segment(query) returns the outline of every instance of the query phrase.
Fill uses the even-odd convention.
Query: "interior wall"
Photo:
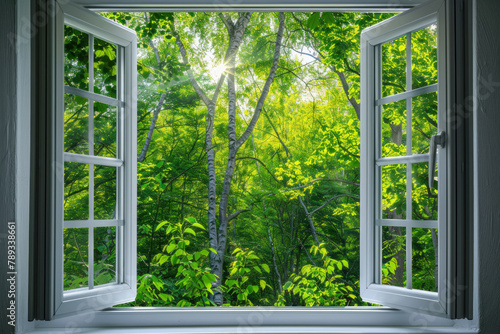
[[[500,273],[500,176],[499,172],[500,160],[500,27],[500,2],[496,0],[477,0],[476,5],[477,15],[475,25],[476,30],[475,57],[476,79],[475,99],[477,103],[474,111],[476,164],[475,168],[476,178],[476,192],[475,196],[476,218],[478,223],[479,265],[479,318],[481,333],[499,333],[500,319],[498,315],[500,308],[500,291],[499,287]]]
[[[10,271],[7,264],[8,221],[15,221],[15,180],[16,126],[16,47],[15,41],[16,31],[16,2],[9,0],[0,0],[0,7],[0,112],[0,311],[0,333],[14,333],[14,328],[9,325],[6,317],[10,303],[8,296],[10,283],[6,280],[11,276],[6,273]]]

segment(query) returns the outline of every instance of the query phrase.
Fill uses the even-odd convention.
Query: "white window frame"
[[[446,71],[445,42],[445,0],[437,0],[425,4],[364,30],[361,36],[361,154],[360,225],[361,237],[360,241],[361,253],[360,287],[363,300],[388,306],[443,316],[449,316],[447,297],[447,221],[446,191],[447,187],[447,152],[446,145],[439,149],[438,221],[412,221],[412,214],[408,213],[405,220],[382,219],[381,210],[381,170],[383,165],[406,164],[407,190],[407,212],[411,211],[412,163],[429,162],[429,154],[412,155],[411,136],[407,141],[407,156],[381,158],[381,110],[384,103],[407,100],[407,133],[411,133],[412,121],[411,98],[430,92],[438,91],[438,133],[442,130],[448,133],[446,114]],[[404,93],[381,98],[382,87],[381,76],[382,63],[381,54],[382,44],[392,41],[400,37],[425,28],[433,24],[437,24],[438,58],[438,83],[413,90],[409,89]],[[395,226],[406,227],[406,273],[412,273],[412,228],[438,228],[438,252],[439,256],[438,273],[438,293],[411,289],[411,274],[407,279],[407,287],[400,287],[381,284],[382,245],[381,234],[382,226]],[[411,38],[407,38],[407,85],[411,85],[411,57]]]
[[[55,50],[56,77],[55,146],[55,166],[62,166],[55,169],[55,212],[56,222],[54,227],[56,244],[54,251],[55,257],[54,294],[53,313],[55,317],[65,316],[87,311],[100,309],[114,305],[135,300],[137,287],[136,268],[136,246],[137,160],[136,155],[137,147],[136,92],[137,88],[136,71],[137,44],[135,32],[97,14],[70,3],[60,2],[57,9],[55,33],[56,39]],[[89,100],[103,103],[117,107],[117,158],[93,156],[93,139],[89,138],[89,156],[64,152],[64,93],[81,96]],[[93,92],[93,52],[89,47],[89,90],[85,91],[75,88],[64,86],[64,29],[66,25],[88,34],[94,38],[98,38],[110,43],[117,45],[117,98],[110,98]],[[65,228],[83,228],[89,228],[89,288],[85,288],[63,291],[64,274],[63,233]],[[64,162],[75,162],[89,165],[89,219],[85,221],[64,221]],[[93,287],[93,228],[101,226],[116,226],[116,282],[97,287]],[[117,215],[113,220],[98,221],[93,218],[93,166],[117,167],[117,189],[116,193]],[[89,122],[89,133],[93,136],[93,122]],[[89,113],[91,119],[94,108],[90,107]]]
[[[181,308],[137,308],[115,309],[96,311],[90,314],[80,314],[51,321],[35,321],[34,327],[24,323],[22,328],[29,329],[35,328],[37,333],[46,333],[63,332],[68,329],[83,328],[97,328],[101,334],[107,332],[103,328],[120,328],[120,333],[146,333],[159,331],[149,327],[164,327],[161,332],[184,332],[183,326],[198,326],[186,332],[227,333],[233,332],[290,333],[402,333],[437,332],[442,333],[478,333],[474,323],[451,320],[418,313],[410,313],[386,307],[300,308],[287,309],[268,307],[258,308],[221,308],[217,309]],[[394,7],[409,8],[426,0],[404,0],[397,2],[389,0],[361,0],[350,2],[339,0],[316,0],[304,5],[292,0],[285,3],[275,1],[274,6],[272,2],[248,1],[240,2],[236,5],[218,4],[205,6],[206,2],[195,0],[182,1],[152,0],[144,3],[134,0],[109,0],[104,2],[96,0],[76,0],[79,4],[100,10],[129,10],[135,7],[146,10],[153,8],[168,8],[172,10],[222,10],[255,7],[265,10],[278,10],[282,9],[307,10],[314,8],[318,10],[360,10],[367,9],[382,11],[394,11]],[[124,329],[134,325],[135,329]]]

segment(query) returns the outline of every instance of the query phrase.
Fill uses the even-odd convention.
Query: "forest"
[[[392,17],[396,13],[214,12],[178,13],[100,13],[109,19],[135,30],[138,38],[137,137],[138,141],[137,200],[137,300],[121,306],[365,306],[359,295],[360,228],[360,35],[362,30]],[[437,83],[436,26],[411,33],[411,44],[406,35],[382,46],[382,98]],[[115,218],[117,203],[117,168],[64,162],[64,220],[87,220],[90,214],[100,221]],[[114,157],[117,153],[117,108],[89,100],[65,93],[64,152]],[[95,93],[113,98],[117,96],[117,46],[95,38],[89,50],[89,36],[67,25],[65,29],[65,86],[87,90],[92,79]],[[381,118],[382,157],[428,153],[430,136],[437,130],[437,92],[431,92],[412,99],[412,124],[407,127],[406,100],[384,104]],[[93,262],[89,264],[88,228],[64,228],[64,290],[89,286],[88,267],[93,266],[93,285],[112,283],[116,278],[117,227],[94,227]],[[437,190],[428,188],[428,163],[412,164],[412,212],[407,212],[406,165],[387,165],[382,168],[382,218],[437,220]],[[412,228],[413,289],[437,291],[437,229]],[[382,284],[401,286],[406,285],[405,255],[406,228],[383,226]],[[407,54],[411,54],[412,82],[406,82]],[[92,110],[93,140],[89,140],[89,110]],[[89,77],[88,52],[93,52],[93,68]],[[95,193],[89,209],[89,188]],[[89,186],[89,173],[93,175],[94,183]]]

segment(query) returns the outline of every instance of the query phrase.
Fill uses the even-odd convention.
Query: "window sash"
[[[439,256],[438,279],[438,293],[380,284],[381,280],[382,246],[380,226],[397,226],[411,228],[416,227],[417,223],[411,219],[411,215],[404,220],[388,219],[381,219],[381,165],[406,164],[406,177],[412,177],[411,167],[413,163],[429,162],[429,154],[412,155],[411,143],[407,138],[407,155],[399,157],[381,157],[381,105],[417,96],[434,91],[438,91],[438,129],[449,130],[446,120],[446,85],[445,42],[445,2],[441,0],[429,2],[367,29],[362,33],[361,42],[361,117],[361,196],[360,200],[361,220],[361,274],[360,281],[361,295],[364,300],[397,308],[442,316],[449,316],[448,286],[447,237],[446,176],[447,162],[446,149],[440,149],[438,160],[440,170],[438,190],[438,221],[419,221],[418,228],[438,228],[438,252]],[[391,96],[381,98],[381,45],[412,32],[417,31],[437,22],[438,54],[438,84],[432,85]],[[406,232],[406,252],[411,251],[412,229]],[[411,127],[411,113],[407,113],[407,126]],[[407,213],[411,203],[411,196],[407,197]],[[407,179],[407,190],[412,184]],[[410,278],[407,286],[412,287]],[[406,261],[407,267],[412,265]],[[406,258],[411,257],[407,252]]]
[[[54,297],[52,314],[59,317],[91,310],[100,309],[135,299],[136,289],[136,169],[136,153],[136,37],[134,32],[83,8],[67,3],[58,3],[56,9],[54,34],[55,34],[54,60],[56,71],[54,82],[55,102],[56,107],[54,119],[56,129],[54,138],[55,152],[55,166],[62,166],[55,169],[56,176],[54,185],[55,199],[55,219],[53,227],[56,244],[53,250],[55,261],[54,266],[53,293]],[[89,91],[63,86],[64,78],[64,25],[69,26],[109,43],[116,45],[117,73],[117,99],[93,93],[93,57],[92,38],[90,39],[89,56]],[[93,156],[93,108],[89,105],[89,155],[69,153],[64,152],[64,93],[80,96],[94,102],[99,102],[116,107],[116,158]],[[64,228],[81,228],[89,228],[88,276],[89,280],[88,288],[63,291],[64,272],[63,236]],[[62,174],[65,160],[89,165],[89,219],[82,221],[64,221],[64,186]],[[102,226],[116,226],[116,282],[93,287],[93,229]],[[111,220],[94,220],[93,207],[93,180],[94,166],[107,166],[116,168],[116,198],[117,216]]]

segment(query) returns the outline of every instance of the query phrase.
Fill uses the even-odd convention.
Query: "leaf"
[[[196,234],[194,230],[190,228],[186,228],[184,232],[187,233],[189,233],[193,235],[194,236],[196,236]]]
[[[174,242],[171,242],[167,248],[167,253],[172,253],[177,246],[178,245]]]
[[[335,23],[334,15],[333,13],[325,12],[324,12],[322,16],[321,16],[324,22],[328,24],[332,24]]]
[[[208,256],[209,255],[209,251],[207,250],[203,250],[198,253],[201,254],[203,256]]]
[[[319,25],[320,21],[320,13],[318,12],[316,12],[312,14],[306,22],[306,27],[313,29],[317,27]]]
[[[159,263],[161,265],[162,265],[166,262],[168,261],[169,257],[166,255],[164,255],[160,258]]]
[[[292,284],[292,282],[288,281],[288,283],[287,281],[283,287],[284,290],[288,290]]]
[[[192,224],[192,226],[197,227],[203,230],[206,230],[204,226],[199,223],[196,222]]]
[[[261,289],[263,290],[265,289],[267,285],[265,281],[264,280],[260,280],[260,283],[259,281]]]
[[[270,273],[270,269],[268,265],[266,264],[261,264],[262,269],[268,273]]]
[[[169,223],[168,221],[163,221],[165,222],[161,222],[156,228],[155,231],[158,231],[160,228]]]

